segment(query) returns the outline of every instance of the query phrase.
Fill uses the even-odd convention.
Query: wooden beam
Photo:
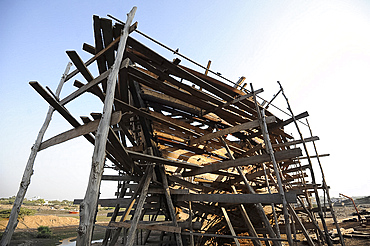
[[[174,233],[181,233],[181,227],[172,226],[166,225],[156,224],[155,222],[151,224],[147,224],[141,223],[139,222],[137,225],[137,229],[141,229],[158,231],[162,231]],[[110,227],[114,227],[119,228],[119,227],[130,228],[132,225],[132,223],[124,222],[115,222],[111,221],[108,226]]]
[[[115,100],[116,102],[124,108],[133,112],[133,113],[151,120],[157,121],[164,124],[171,126],[182,131],[184,131],[193,135],[200,136],[198,135],[201,135],[194,131],[192,131],[186,128],[175,124],[167,120],[164,120],[160,118],[153,115],[126,103],[120,100],[116,99]]]
[[[67,54],[72,61],[75,66],[80,72],[85,79],[89,82],[93,80],[94,78],[80,57],[77,53],[77,52],[73,50],[71,51],[66,51]]]
[[[243,166],[260,163],[270,161],[270,157],[267,153],[262,155],[258,155],[244,158],[240,158],[235,160],[230,160],[212,164],[187,172],[183,172],[182,175],[184,177],[192,176],[217,171],[221,169],[226,169],[232,167]],[[295,158],[302,155],[302,153],[301,149],[297,148],[295,149],[291,149],[283,151],[275,152],[275,157],[277,161],[281,161],[286,159]]]
[[[176,201],[188,201],[211,202],[228,203],[233,204],[253,204],[257,203],[266,204],[276,203],[281,205],[282,201],[280,194],[275,193],[273,194],[194,194],[174,195]],[[286,198],[289,203],[297,203],[296,193],[294,192],[286,192]]]
[[[259,126],[258,119],[254,121],[245,123],[217,131],[213,133],[208,134],[198,138],[190,140],[190,141],[189,145],[193,145],[214,138],[218,138],[218,137],[230,134],[244,130],[252,129],[257,127]],[[270,116],[266,118],[267,123],[271,123],[276,121],[276,119],[274,116]]]
[[[52,146],[62,143],[69,140],[89,133],[97,130],[100,120],[95,120],[70,130],[57,135],[41,143],[39,150],[40,151]],[[115,112],[112,114],[111,123],[109,124],[113,125],[117,124],[121,119],[122,115],[122,111],[117,111],[119,112]]]
[[[330,156],[330,154],[321,154],[323,155],[320,155],[316,156],[318,155],[312,156],[310,156],[310,158],[314,158],[321,157],[319,158],[324,157]],[[296,159],[302,160],[300,159],[308,159],[308,158],[306,155],[305,157],[300,157]]]
[[[303,143],[303,141],[301,140],[294,140],[296,141],[292,141],[276,144],[272,144],[272,147],[275,148],[289,146]],[[308,142],[315,141],[319,140],[319,137],[315,136],[316,137],[312,137],[304,139],[304,142]]]
[[[128,150],[127,151],[129,155],[130,155],[133,160],[142,161],[144,161],[155,164],[163,164],[178,167],[193,169],[195,168],[199,168],[199,165],[194,164],[192,163],[179,161],[175,161],[159,157],[145,154]]]
[[[141,178],[137,176],[125,175],[121,176],[115,175],[102,175],[102,180],[111,181],[139,181]]]
[[[109,70],[104,72],[94,79],[89,82],[66,97],[59,102],[63,105],[64,105],[68,103],[79,96],[91,89],[92,87],[97,85],[103,81],[108,77],[111,72],[111,70]],[[120,67],[120,69],[123,69],[124,67],[124,63],[122,63]]]

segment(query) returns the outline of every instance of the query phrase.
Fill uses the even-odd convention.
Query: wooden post
[[[221,207],[221,209],[222,211],[228,226],[232,235],[233,236],[237,236],[232,225],[227,213],[225,208],[223,207]],[[234,241],[237,246],[240,246],[239,240],[236,238],[234,238]]]
[[[22,204],[30,182],[33,171],[34,162],[41,143],[44,135],[52,118],[52,115],[55,109],[50,105],[44,122],[39,132],[34,145],[32,146],[30,155],[24,171],[24,172],[17,195],[14,202],[7,226],[3,234],[1,242],[1,246],[5,246],[9,245],[11,238],[16,227],[18,223],[18,217],[21,205]],[[66,67],[65,71],[59,83],[55,93],[55,97],[59,97],[60,93],[65,81],[65,79],[69,71],[72,64],[69,62]]]
[[[287,206],[287,202],[284,189],[282,183],[275,157],[271,142],[269,136],[266,120],[264,113],[264,110],[260,111],[259,106],[257,102],[255,94],[253,94],[253,97],[256,108],[256,110],[258,114],[258,118],[261,130],[262,130],[264,140],[266,148],[266,152],[270,155],[270,159],[271,159],[278,184],[279,193],[281,196],[283,207],[283,209],[285,224],[286,233],[288,241],[291,246],[293,245],[293,241],[291,233],[290,222],[288,210]],[[254,92],[252,84],[251,85],[251,89],[252,93]]]
[[[165,175],[165,170],[163,165],[162,164],[159,168],[160,173],[162,178],[162,182],[166,199],[168,208],[169,208],[169,212],[172,220],[173,225],[177,227],[178,225],[174,208],[173,203],[171,198],[166,173]],[[175,235],[176,241],[178,246],[182,246],[181,234],[177,233],[175,233]]]
[[[95,140],[95,145],[92,160],[92,165],[88,185],[84,199],[80,206],[80,221],[76,245],[81,246],[90,245],[94,221],[94,216],[96,209],[99,188],[103,171],[105,155],[106,145],[109,129],[115,90],[118,73],[122,61],[130,26],[137,8],[135,6],[128,15],[126,24],[122,32],[117,52],[116,59],[112,67],[107,80],[107,86],[106,97],[104,103],[102,118],[99,124]],[[127,67],[129,62],[128,58],[125,61]]]
[[[277,236],[280,237],[280,231],[278,223],[278,220],[275,208],[275,206],[272,202],[271,204],[273,215],[275,222],[275,227]],[[268,190],[269,194],[272,194],[270,187],[266,170],[266,166],[263,162],[262,164],[263,168],[265,177],[266,183]]]
[[[192,202],[190,201],[188,202],[189,206],[189,215],[190,227],[189,225],[190,233],[190,246],[194,246],[194,242],[193,229],[193,217],[192,206]]]

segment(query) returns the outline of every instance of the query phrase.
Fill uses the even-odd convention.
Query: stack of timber
[[[197,71],[181,65],[179,57],[170,61],[125,33],[137,32],[137,23],[126,27],[122,22],[93,16],[95,44],[83,44],[83,50],[93,56],[84,63],[76,51],[66,51],[76,69],[65,76],[64,83],[72,81],[75,75],[81,74],[86,82],[74,81],[75,91],[61,100],[36,82],[30,82],[31,86],[58,112],[72,125],[72,129],[42,142],[39,151],[77,137],[82,136],[96,146],[101,137],[98,133],[107,112],[81,117],[82,123],[66,109],[70,101],[84,103],[79,96],[90,92],[107,105],[111,77],[114,69],[118,69],[118,74],[115,78],[110,120],[107,137],[103,139],[105,147],[105,168],[117,169],[117,175],[105,175],[92,171],[89,182],[96,182],[99,188],[101,182],[118,182],[118,191],[111,191],[117,197],[113,199],[98,199],[87,192],[85,198],[74,202],[80,205],[81,220],[77,245],[89,244],[97,205],[115,207],[104,239],[103,245],[114,245],[118,243],[126,245],[272,245],[293,244],[292,234],[303,233],[309,243],[314,245],[307,232],[315,231],[322,242],[330,244],[330,238],[321,231],[312,208],[311,197],[320,186],[307,180],[310,164],[305,164],[300,144],[318,140],[317,136],[296,140],[284,131],[285,126],[307,116],[306,112],[284,120],[275,116],[256,101],[256,97],[263,89],[254,90],[238,89],[208,75],[207,71]],[[95,62],[100,74],[95,78],[87,67]],[[125,38],[122,61],[116,64],[120,50],[120,41]]]

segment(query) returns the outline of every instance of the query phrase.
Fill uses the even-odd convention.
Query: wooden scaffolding
[[[74,202],[80,205],[80,224],[78,230],[77,245],[90,245],[98,205],[116,208],[110,215],[111,221],[107,227],[103,245],[286,245],[293,245],[297,234],[303,233],[309,245],[316,245],[308,233],[317,233],[318,244],[332,244],[324,219],[318,193],[318,189],[323,189],[330,200],[324,176],[322,186],[316,182],[306,145],[319,139],[313,135],[303,138],[297,121],[308,116],[307,111],[295,116],[288,102],[290,118],[284,120],[277,117],[267,110],[268,106],[258,102],[257,97],[264,89],[246,88],[242,78],[232,86],[210,76],[210,63],[200,72],[181,65],[179,58],[170,61],[130,36],[130,32],[138,32],[136,23],[131,25],[136,7],[128,15],[126,24],[112,17],[116,21],[93,16],[95,45],[84,44],[82,49],[93,56],[84,63],[76,51],[66,51],[76,69],[70,73],[68,66],[55,93],[44,89],[37,81],[29,83],[50,105],[49,112],[31,153],[17,198],[1,245],[7,245],[14,230],[19,210],[29,183],[33,165],[37,152],[74,138],[82,136],[94,145],[94,151],[90,176],[85,198]],[[105,105],[102,114],[91,114],[92,118],[82,117],[80,123],[66,108],[67,104],[86,92],[98,97]],[[54,110],[61,114],[74,128],[47,140],[41,141]],[[119,187],[114,199],[99,199],[100,181],[107,182],[117,181]],[[63,84],[72,80],[79,73],[86,79],[86,83],[75,81],[76,90],[65,98],[58,99]],[[289,124],[295,124],[301,139],[295,140],[283,130]],[[100,76],[94,77],[87,67],[96,61]],[[103,175],[104,167],[117,169],[117,175]],[[175,51],[176,57],[192,61]],[[313,198],[318,206],[314,208],[312,204]],[[285,96],[282,86],[280,92]],[[143,34],[152,41],[158,42]]]

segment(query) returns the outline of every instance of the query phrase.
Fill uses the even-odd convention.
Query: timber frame
[[[83,44],[83,50],[93,56],[84,63],[76,51],[66,51],[75,68],[71,73],[67,68],[60,85],[69,82],[79,73],[87,82],[74,81],[75,91],[59,100],[60,86],[55,94],[35,81],[29,83],[50,105],[45,131],[54,109],[71,124],[72,129],[42,142],[43,133],[39,136],[34,147],[22,181],[27,186],[21,186],[1,245],[8,245],[16,224],[19,209],[28,186],[35,157],[37,152],[74,138],[82,136],[95,146],[88,188],[84,199],[76,199],[75,203],[80,205],[80,223],[78,231],[77,245],[90,245],[98,206],[115,207],[114,212],[107,215],[112,219],[107,227],[103,245],[207,245],[264,245],[280,245],[285,242],[292,246],[297,233],[303,233],[309,245],[315,245],[310,236],[310,232],[316,233],[321,244],[333,245],[327,229],[317,191],[322,188],[329,199],[328,187],[322,172],[323,185],[316,184],[310,156],[305,145],[320,139],[314,136],[295,140],[283,130],[286,125],[294,123],[300,134],[298,121],[308,116],[307,112],[295,116],[287,100],[290,117],[284,120],[273,115],[263,103],[259,103],[257,97],[264,89],[254,90],[252,86],[247,90],[242,78],[233,86],[223,78],[209,76],[210,62],[205,70],[200,72],[181,65],[179,57],[171,61],[131,37],[130,33],[137,32],[137,22],[131,26],[136,7],[128,15],[126,24],[113,17],[115,24],[110,19],[93,16],[95,45]],[[80,100],[83,93],[89,93],[99,98],[105,106],[101,114],[92,113],[91,118],[84,116],[81,122],[67,110],[68,102]],[[100,182],[118,182],[118,187],[114,199],[99,199]],[[97,63],[99,75],[94,77],[87,66]],[[117,175],[103,175],[104,168],[117,169]],[[312,197],[316,200],[319,209],[313,210]],[[173,55],[192,61],[175,51]],[[316,211],[321,219],[316,220]],[[308,180],[307,169],[312,181]],[[287,99],[282,87],[281,93]],[[317,151],[315,159],[320,160]]]

